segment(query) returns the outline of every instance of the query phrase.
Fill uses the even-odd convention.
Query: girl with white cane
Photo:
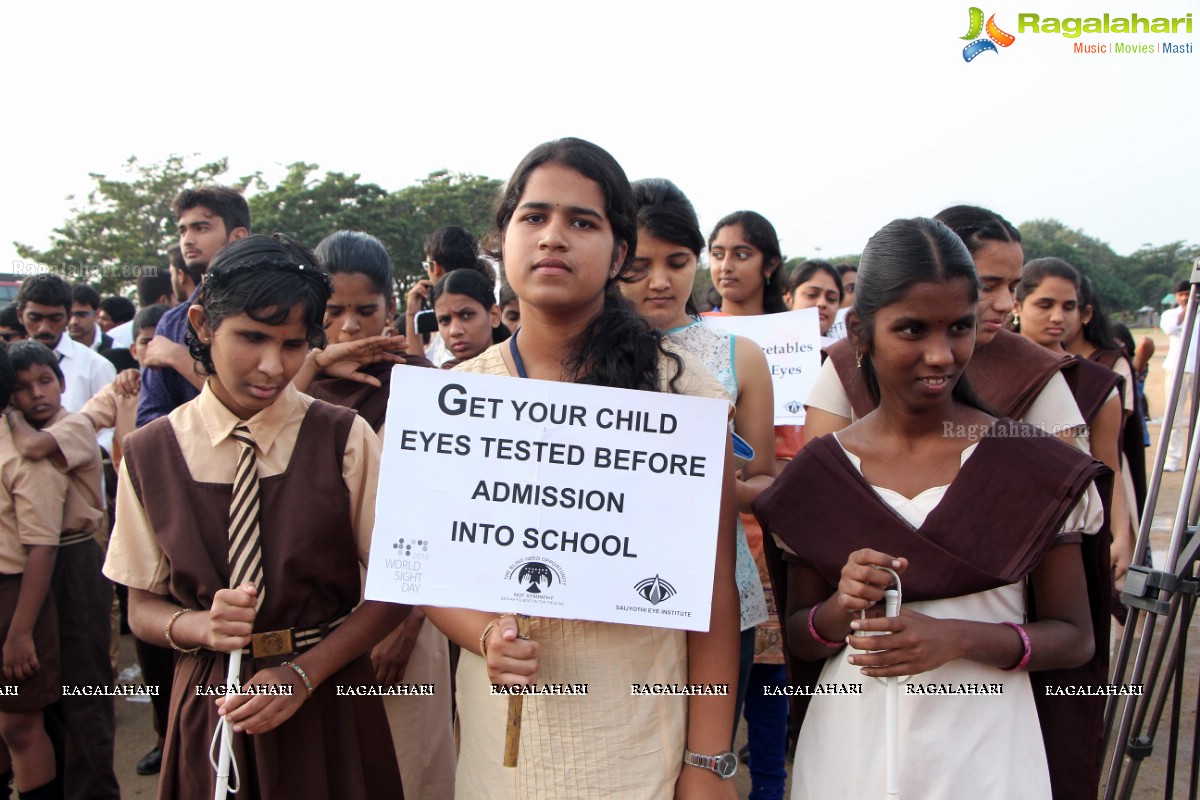
[[[877,408],[844,430],[810,441],[754,506],[762,524],[791,555],[785,625],[789,649],[808,664],[801,688],[814,695],[802,725],[792,777],[792,798],[871,797],[950,798],[1050,798],[1049,762],[1064,743],[1042,739],[1031,671],[1057,671],[1090,663],[1108,642],[1095,642],[1090,585],[1079,543],[1101,528],[1102,512],[1094,481],[1108,473],[1102,464],[1030,426],[992,416],[980,407],[961,377],[974,347],[978,285],[972,258],[959,238],[939,221],[895,220],[873,236],[863,253],[848,331],[865,378],[880,397]],[[904,678],[896,701],[899,786],[886,787],[886,689],[876,678]],[[904,605],[897,616],[885,616],[885,590],[897,582],[889,570],[903,579]]]
[[[363,799],[403,795],[387,725],[379,698],[338,696],[340,686],[367,686],[376,683],[367,651],[406,615],[408,607],[360,601],[360,566],[370,548],[380,444],[368,424],[351,412],[303,396],[290,384],[310,348],[324,344],[322,324],[331,281],[307,250],[281,237],[250,236],[226,246],[213,261],[189,317],[189,348],[209,378],[200,397],[126,438],[117,505],[118,516],[105,567],[107,576],[130,587],[130,623],[136,636],[178,652],[158,798],[207,800],[227,794],[208,760],[214,730],[224,720],[233,734],[230,751],[239,781],[227,780],[239,799],[299,797]]]

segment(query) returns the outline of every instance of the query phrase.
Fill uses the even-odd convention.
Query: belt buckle
[[[292,628],[251,634],[251,654],[254,659],[268,658],[281,655],[292,655],[295,651],[293,633]]]

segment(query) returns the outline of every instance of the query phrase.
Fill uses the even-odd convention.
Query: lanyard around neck
[[[519,378],[528,378],[527,372],[517,345],[517,336],[519,333],[519,329],[509,338],[510,346],[510,352]]]

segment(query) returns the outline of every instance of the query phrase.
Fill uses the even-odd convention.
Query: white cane
[[[886,798],[900,798],[899,758],[899,681],[894,677],[885,678],[886,711],[885,715],[886,737]],[[889,618],[898,616],[900,604],[900,592],[898,588],[885,591],[885,616]],[[900,578],[893,573],[898,587]]]
[[[223,716],[219,725],[215,728],[212,743],[210,747],[210,764],[216,769],[216,779],[214,793],[214,800],[226,800],[229,793],[236,794],[241,786],[236,761],[232,756],[233,738],[234,734],[232,722]],[[226,682],[226,698],[240,687],[240,668],[242,657],[241,649],[236,649],[229,654]],[[213,747],[217,747],[217,759],[214,763],[212,751]],[[228,784],[232,761],[233,785]]]
[[[892,800],[900,797],[899,758],[899,686],[902,681],[894,677],[879,679],[885,686],[885,767],[886,771],[885,798]],[[902,596],[901,582],[898,574],[890,568],[877,566],[875,568],[891,573],[896,588],[885,590],[885,617],[891,618],[899,615]],[[865,609],[861,614],[862,619],[866,618]]]

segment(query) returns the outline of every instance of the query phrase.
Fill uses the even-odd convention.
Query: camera
[[[433,310],[421,310],[415,316],[415,325],[417,334],[431,334],[439,331],[436,314]]]

